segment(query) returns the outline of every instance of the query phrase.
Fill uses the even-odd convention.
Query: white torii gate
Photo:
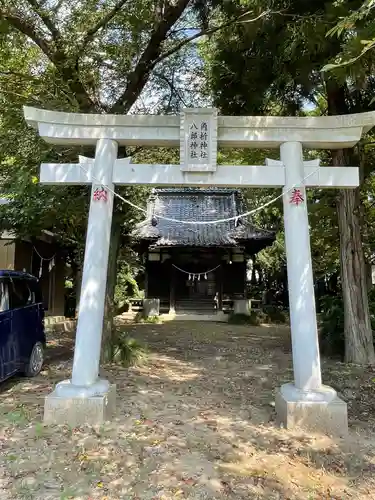
[[[72,378],[57,385],[54,392],[46,398],[45,422],[97,422],[109,416],[113,400],[113,391],[108,381],[98,378],[103,321],[107,269],[113,206],[114,185],[195,186],[266,187],[283,187],[283,197],[294,376],[294,382],[281,387],[276,399],[276,408],[279,420],[289,427],[297,424],[333,432],[345,432],[347,428],[347,405],[338,398],[334,390],[322,385],[305,187],[353,188],[359,185],[359,173],[357,167],[320,167],[317,160],[303,162],[302,148],[318,149],[352,148],[375,123],[375,112],[331,117],[218,117],[215,109],[185,109],[180,116],[96,115],[55,112],[25,107],[24,112],[27,123],[37,129],[45,141],[55,144],[96,146],[95,159],[80,158],[80,164],[41,164],[40,182],[44,184],[91,184],[92,188]],[[153,165],[131,164],[130,158],[117,160],[118,145],[159,146],[180,146],[181,165]],[[224,146],[250,148],[280,148],[280,161],[267,160],[266,166],[239,166],[217,165],[217,144]]]

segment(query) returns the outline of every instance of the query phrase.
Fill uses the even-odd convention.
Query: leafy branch
[[[83,38],[83,40],[77,52],[77,56],[82,52],[87,45],[89,43],[93,40],[98,31],[107,26],[110,21],[117,15],[128,1],[129,0],[119,0],[111,10],[106,14],[93,26],[87,30]]]
[[[249,12],[240,16],[225,23],[223,23],[218,26],[209,28],[202,30],[187,38],[183,40],[170,49],[161,54],[157,60],[155,61],[155,65],[172,55],[178,51],[186,45],[197,39],[202,37],[211,35],[232,25],[236,23],[243,22],[249,23],[258,21],[262,18],[267,16],[272,12],[268,10],[262,13],[256,17],[252,19],[248,19]]]
[[[59,39],[60,37],[60,33],[50,17],[47,13],[36,0],[26,0],[27,2],[34,11],[40,18],[43,22],[44,24],[50,32],[52,36],[55,41]]]
[[[174,8],[170,7],[171,10],[165,13],[164,18],[151,36],[149,42],[133,72],[128,75],[128,84],[124,92],[112,107],[111,112],[128,112],[138,96],[135,89],[143,89],[151,72],[155,66],[180,50],[193,41],[204,36],[209,36],[236,23],[243,22],[255,22],[268,15],[272,12],[268,10],[249,20],[249,12],[217,26],[201,30],[193,35],[184,39],[166,51],[162,52],[162,44],[165,40],[170,29],[177,20],[190,0],[181,0]]]
[[[321,71],[325,72],[351,65],[355,63],[364,56],[371,50],[375,48],[375,36],[368,37],[368,29],[373,32],[375,24],[373,13],[375,9],[375,0],[365,0],[359,9],[353,12],[348,16],[341,19],[332,29],[327,32],[327,37],[337,36],[339,38],[350,32],[350,36],[344,45],[342,52],[337,57],[337,62],[326,64]],[[359,22],[363,22],[361,26],[357,26]],[[358,51],[358,46],[363,48]]]

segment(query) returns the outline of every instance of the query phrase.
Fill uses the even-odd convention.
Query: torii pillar
[[[113,205],[113,185],[187,186],[282,187],[284,212],[294,376],[294,381],[281,387],[276,396],[276,409],[279,422],[288,427],[300,427],[337,434],[345,434],[347,430],[347,407],[332,388],[322,385],[306,197],[306,187],[337,188],[356,188],[359,184],[358,168],[352,167],[320,167],[317,161],[303,162],[303,147],[313,149],[352,148],[375,123],[375,112],[335,117],[218,117],[215,109],[185,110],[181,116],[129,116],[72,114],[25,108],[25,116],[28,123],[38,129],[40,136],[50,143],[73,145],[89,144],[96,147],[95,160],[79,159],[86,165],[68,164],[42,164],[40,181],[45,184],[87,184],[92,186],[79,316],[77,329],[72,378],[57,385],[55,391],[45,399],[45,421],[55,423],[98,423],[110,417],[114,406],[114,388],[106,381],[98,378],[110,231]],[[129,159],[117,160],[117,145],[180,146],[181,165],[131,165]],[[266,166],[232,166],[215,164],[218,144],[239,148],[280,148],[280,161],[268,160]]]

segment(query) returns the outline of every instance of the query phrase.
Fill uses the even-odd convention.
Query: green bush
[[[161,323],[161,320],[159,316],[151,316],[146,318],[144,317],[142,312],[138,312],[135,317],[134,320],[136,323],[140,323],[155,324]]]
[[[320,297],[320,309],[321,309],[319,326],[320,328],[320,349],[322,353],[328,356],[339,356],[343,358],[345,353],[344,324],[344,313],[343,300],[341,296],[335,296],[328,295]]]
[[[230,314],[228,319],[228,323],[232,324],[241,325],[250,325],[257,326],[261,324],[261,321],[258,314],[256,312],[252,311],[250,315],[251,316],[248,316],[244,314],[236,314],[232,313]]]
[[[284,324],[286,323],[288,318],[286,314],[281,308],[276,306],[271,305],[269,306],[264,306],[263,308],[263,312],[265,316],[267,319],[265,322],[277,324]]]
[[[344,322],[344,307],[343,300],[341,295],[337,296],[328,295],[320,297],[320,309],[321,309],[319,325],[320,333],[320,349],[322,353],[328,356],[339,356],[344,359],[345,351]],[[369,292],[369,306],[372,331],[375,332],[375,288]]]
[[[128,311],[129,307],[129,298],[141,298],[143,293],[139,290],[138,285],[135,279],[134,274],[136,271],[127,263],[123,262],[121,265],[117,275],[117,283],[115,289],[114,301],[117,311],[117,315]]]
[[[116,328],[111,340],[106,347],[105,359],[110,362],[120,364],[123,366],[137,365],[143,362],[147,356],[147,348],[135,339],[130,337],[129,337],[127,333]]]
[[[239,314],[230,314],[228,322],[231,324],[237,324],[250,325],[257,326],[263,323],[284,324],[287,322],[287,315],[280,308],[273,306],[269,306],[259,311],[251,311],[250,316]]]

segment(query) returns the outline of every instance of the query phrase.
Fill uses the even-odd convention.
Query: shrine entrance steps
[[[209,322],[213,322],[228,323],[228,315],[221,311],[215,312],[211,314],[200,313],[198,314],[193,312],[189,313],[185,312],[186,313],[171,312],[168,314],[161,314],[160,318],[163,322],[176,321],[186,321]]]
[[[187,298],[176,298],[175,306],[175,310],[171,311],[167,314],[163,314],[160,316],[163,321],[199,321],[228,322],[228,316],[221,311],[217,311],[215,307],[215,302],[213,297],[199,296]]]
[[[215,303],[213,298],[205,298],[203,297],[200,298],[176,299],[175,308],[176,313],[181,314],[201,314],[205,315],[209,314],[211,315],[216,314]]]

